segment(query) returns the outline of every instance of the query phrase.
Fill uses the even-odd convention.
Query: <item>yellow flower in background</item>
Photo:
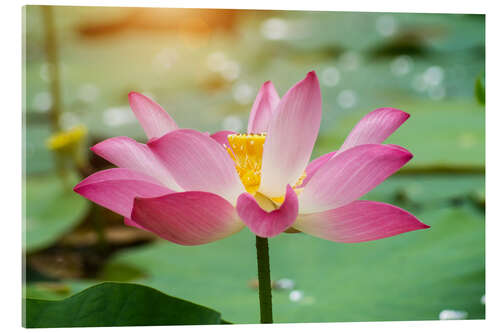
[[[87,133],[87,128],[83,125],[75,126],[68,130],[58,132],[51,135],[46,141],[46,145],[49,150],[56,151],[64,151],[71,150],[75,147],[80,143]]]

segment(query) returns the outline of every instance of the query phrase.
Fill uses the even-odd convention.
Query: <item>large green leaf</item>
[[[152,288],[135,284],[121,283],[103,283],[87,289],[66,299],[55,301],[32,299],[26,299],[25,326],[29,328],[74,327],[123,326],[176,325],[221,324],[220,313],[210,309],[190,302],[166,295]]]
[[[484,174],[460,175],[451,175],[420,174],[416,175],[403,175],[393,176],[370,192],[363,199],[389,202],[399,204],[406,202],[416,204],[423,207],[426,211],[448,205],[453,202],[459,200],[463,201],[471,199],[476,203],[480,200],[485,188],[485,178]]]
[[[408,149],[415,155],[405,168],[409,169],[416,168],[424,168],[428,169],[444,167],[456,169],[468,169],[473,168],[479,170],[484,169],[485,157],[485,118],[484,107],[479,106],[475,101],[457,101],[453,102],[396,102],[390,106],[402,109],[412,115],[386,142],[399,145]],[[320,155],[338,149],[349,132],[354,126],[370,109],[356,110],[347,115],[333,128],[323,131],[316,144],[314,156]]]
[[[26,194],[25,198],[26,210],[24,229],[24,249],[28,251],[38,250],[50,245],[62,235],[70,230],[84,218],[90,206],[89,201],[72,191],[73,186],[77,184],[79,180],[78,176],[72,173],[67,173],[66,177],[62,178],[54,174],[43,176],[29,176],[26,180]]]
[[[37,173],[38,174],[53,171],[55,163],[53,154],[48,150],[45,144],[46,140],[51,134],[50,129],[48,124],[31,124],[24,129],[25,133],[25,166],[26,174],[28,175]]]
[[[440,311],[447,309],[466,310],[469,318],[484,318],[484,306],[479,302],[485,291],[484,280],[484,224],[479,214],[466,208],[445,208],[417,214],[431,229],[401,235],[391,238],[359,244],[341,244],[319,239],[303,234],[282,234],[270,240],[271,272],[273,279],[289,278],[295,281],[297,289],[303,292],[304,298],[298,302],[292,302],[289,298],[289,291],[273,291],[275,322],[385,321],[394,320],[429,320],[438,319]],[[254,249],[254,235],[245,230],[239,234],[215,243],[194,247],[184,247],[164,242],[120,253],[111,262],[106,270],[113,271],[126,265],[143,270],[148,277],[138,281],[180,297],[189,299],[221,310],[229,321],[240,323],[258,323],[258,292],[248,286],[249,281],[256,277],[256,267]]]

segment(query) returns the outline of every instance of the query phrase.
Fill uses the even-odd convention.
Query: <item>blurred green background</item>
[[[311,322],[445,319],[449,309],[455,318],[479,319],[485,317],[484,180],[485,150],[484,78],[485,58],[485,23],[483,15],[221,10],[82,7],[51,7],[49,16],[41,6],[25,6],[24,11],[24,116],[25,218],[23,229],[25,261],[25,296],[40,299],[62,299],[101,281],[134,281],[220,311],[224,319],[236,323],[256,323],[259,319],[254,238],[248,230],[216,243],[194,247],[183,247],[163,241],[148,233],[123,225],[121,217],[78,196],[71,189],[81,178],[96,170],[113,167],[87,150],[90,145],[112,136],[129,136],[143,142],[147,140],[127,103],[127,93],[134,90],[152,97],[170,113],[181,127],[213,132],[224,129],[244,131],[251,105],[262,82],[272,80],[281,96],[310,70],[318,72],[323,98],[323,118],[313,157],[337,149],[356,122],[366,113],[378,107],[395,107],[411,113],[411,118],[387,141],[407,147],[415,156],[409,164],[365,197],[398,205],[412,212],[432,228],[373,242],[354,244],[333,243],[302,234],[282,234],[270,240],[271,271],[275,286],[273,296],[275,322]],[[88,133],[68,151],[49,151],[45,141],[56,131],[65,130],[84,124]],[[54,86],[53,73],[58,75]]]

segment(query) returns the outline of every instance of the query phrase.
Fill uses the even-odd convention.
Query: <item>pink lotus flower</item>
[[[339,150],[326,154],[308,163],[319,131],[322,111],[320,87],[315,72],[309,72],[305,79],[296,84],[280,99],[272,83],[265,82],[258,94],[250,114],[247,132],[256,134],[239,134],[223,131],[210,135],[189,129],[179,129],[174,120],[157,104],[143,95],[133,92],[129,94],[130,105],[149,138],[148,144],[141,144],[127,137],[114,137],[92,146],[92,151],[119,167],[98,172],[86,178],[74,188],[77,193],[125,217],[125,224],[150,231],[167,240],[184,245],[198,245],[222,239],[240,231],[245,225],[259,237],[273,237],[285,231],[296,230],[336,242],[360,242],[383,238],[414,230],[429,228],[410,213],[386,203],[358,200],[409,161],[413,154],[399,146],[381,143],[410,116],[405,112],[389,108],[378,109],[366,115],[353,129]]]

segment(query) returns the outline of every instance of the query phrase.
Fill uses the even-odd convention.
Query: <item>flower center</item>
[[[256,193],[260,185],[261,177],[262,158],[263,152],[263,146],[266,138],[265,134],[231,134],[227,137],[230,147],[226,147],[226,148],[234,162],[239,176],[247,192],[253,195]]]
[[[229,154],[235,163],[235,166],[239,176],[247,192],[255,196],[259,188],[261,180],[261,173],[263,150],[263,146],[266,138],[266,134],[230,134],[227,138],[230,146],[226,148]],[[296,193],[301,191],[299,187],[302,183],[306,176],[305,171],[293,186]],[[277,203],[282,203],[285,197],[279,197],[270,199]]]

